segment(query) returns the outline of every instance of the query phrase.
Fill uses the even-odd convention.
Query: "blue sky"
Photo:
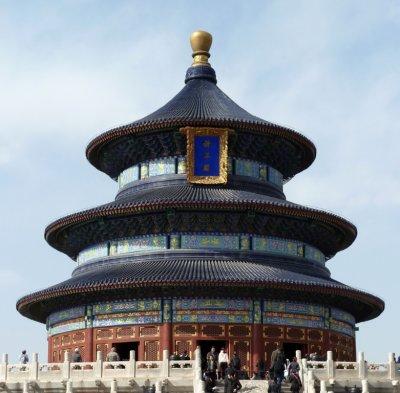
[[[190,32],[199,28],[210,31],[214,37],[210,60],[217,73],[219,86],[233,99],[253,114],[300,131],[314,141],[318,150],[316,162],[284,187],[288,200],[336,212],[357,224],[359,235],[353,246],[327,263],[334,278],[381,296],[386,301],[386,310],[379,319],[359,325],[358,349],[365,351],[368,359],[385,360],[389,351],[400,352],[398,337],[399,314],[398,310],[400,266],[398,261],[400,205],[399,156],[400,60],[400,3],[396,1],[151,1],[2,1],[0,7],[0,231],[3,244],[0,267],[0,289],[2,321],[0,328],[0,352],[8,352],[14,361],[22,348],[46,358],[46,335],[44,326],[21,317],[15,310],[15,301],[22,295],[64,280],[72,271],[75,262],[47,245],[43,238],[44,227],[51,221],[66,214],[112,200],[117,190],[116,183],[92,167],[85,159],[84,148],[93,137],[111,127],[138,119],[159,107],[180,90],[192,56],[188,40]]]

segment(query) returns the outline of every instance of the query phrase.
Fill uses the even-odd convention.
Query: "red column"
[[[93,362],[96,357],[96,351],[93,344],[93,328],[87,328],[85,331],[85,342],[86,352],[85,350],[86,357],[85,361],[89,362]]]
[[[167,349],[171,355],[172,351],[172,324],[169,322],[165,322],[161,327],[160,336],[161,352],[161,356],[163,351],[163,350]]]
[[[265,361],[267,360],[262,358],[264,358],[264,350],[263,329],[263,325],[259,323],[255,323],[257,324],[253,324],[252,345],[252,360],[251,367],[252,365],[250,372],[256,371],[257,369],[256,364],[257,366],[258,361],[262,359]]]
[[[52,356],[53,351],[52,338],[50,335],[47,339],[48,343],[48,363],[52,363],[54,360]]]

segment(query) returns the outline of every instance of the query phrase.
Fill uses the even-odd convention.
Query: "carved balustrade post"
[[[307,365],[307,360],[306,358],[302,358],[300,362],[300,373],[301,381],[304,387],[304,381],[306,380],[305,376],[306,376],[308,370]]]
[[[64,380],[69,380],[70,378],[70,358],[68,350],[64,351],[64,360],[62,368],[62,376]]]
[[[396,378],[396,366],[395,357],[394,359],[395,354],[393,353],[389,353],[388,356],[388,378],[391,380],[395,380]]]
[[[7,381],[8,365],[8,354],[3,354],[2,357],[2,362],[0,365],[0,380],[2,380]]]
[[[327,358],[326,365],[327,379],[333,379],[335,376],[335,364],[333,360],[333,352],[331,351],[327,351]]]
[[[96,354],[96,358],[95,371],[94,373],[95,377],[101,379],[103,374],[103,364],[102,353],[101,351],[97,351]]]
[[[155,392],[158,393],[162,393],[162,383],[161,381],[157,381],[155,384]]]
[[[71,382],[70,380],[66,382],[66,393],[73,393],[73,391],[72,380]]]
[[[365,359],[364,352],[359,352],[358,357],[358,374],[360,379],[362,380],[366,378],[368,370],[367,369],[367,365]]]
[[[313,370],[308,370],[307,375],[307,393],[315,393],[315,382]]]
[[[117,382],[115,379],[111,381],[110,392],[111,393],[117,393],[118,388],[117,383]]]
[[[320,393],[327,393],[326,385],[326,381],[325,380],[321,380],[320,383]]]
[[[29,385],[28,381],[24,380],[26,381],[23,381],[22,386],[23,387],[22,392],[25,393],[29,393]]]
[[[202,379],[201,360],[201,351],[199,345],[194,352],[194,378],[198,380],[200,380]]]
[[[127,373],[129,377],[134,378],[136,377],[136,367],[135,352],[134,350],[130,350],[129,355],[129,363]]]
[[[362,388],[362,393],[369,393],[369,388],[368,381],[367,379],[363,379],[361,382]]]
[[[162,366],[161,375],[162,377],[167,378],[170,376],[170,368],[169,353],[168,349],[164,349],[163,352]]]
[[[29,365],[29,378],[36,381],[38,378],[39,365],[38,362],[38,355],[37,353],[33,353],[31,359],[31,361]]]

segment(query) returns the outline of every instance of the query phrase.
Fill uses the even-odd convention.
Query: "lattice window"
[[[99,351],[100,351],[102,355],[102,359],[105,359],[108,352],[109,352],[110,348],[109,349],[109,344],[97,344],[96,347],[96,352]]]
[[[283,328],[281,327],[273,326],[269,326],[264,328],[264,337],[283,338]]]
[[[229,329],[229,336],[245,337],[249,337],[251,334],[251,328],[247,326],[241,325],[237,325],[233,326],[230,326]]]
[[[116,333],[117,337],[117,338],[126,337],[134,337],[135,335],[135,331],[133,327],[121,327],[123,328],[118,328]]]
[[[309,330],[308,333],[308,339],[311,341],[316,341],[321,342],[323,339],[323,333],[321,331],[315,330]]]
[[[331,343],[336,345],[337,343],[338,345],[339,340],[339,336],[333,333],[331,333],[330,336],[330,341]]]
[[[73,338],[72,338],[74,343],[80,342],[84,342],[85,340],[85,333],[83,332],[77,332],[73,334]]]
[[[155,361],[159,360],[159,341],[146,341],[145,344],[145,360],[148,361]]]
[[[293,328],[287,328],[287,337],[293,339],[300,340],[304,340],[305,338],[305,329]]]
[[[108,339],[113,337],[113,330],[111,329],[97,329],[96,334],[96,338],[99,339]]]
[[[237,354],[239,357],[241,361],[242,367],[244,370],[248,370],[249,366],[250,353],[249,348],[250,350],[250,345],[249,341],[235,341],[234,344],[234,350]]]
[[[71,341],[71,339],[70,335],[63,335],[61,341],[63,346],[68,345],[70,345]]]
[[[88,348],[84,346],[78,346],[81,356],[83,361],[87,361],[87,360],[89,357],[89,351],[91,351],[91,348]],[[75,349],[74,347],[71,352]]]
[[[174,329],[176,337],[177,336],[181,335],[183,336],[192,335],[196,335],[196,330],[197,330],[195,325],[176,325]]]
[[[191,359],[192,357],[192,345],[191,340],[184,340],[182,341],[175,341],[175,351],[179,352],[178,353],[178,354],[182,354],[186,350],[189,355]]]
[[[218,336],[223,336],[224,334],[224,326],[218,325],[204,325],[202,328],[202,335],[205,336],[211,336],[213,337]]]
[[[60,345],[60,337],[57,337],[53,338],[53,347],[56,347]]]
[[[140,328],[140,336],[158,336],[159,334],[159,330],[158,326],[146,326]]]
[[[267,365],[271,367],[270,362],[271,356],[273,351],[277,348],[278,343],[277,341],[275,342],[265,342],[265,347],[264,356],[267,362]]]

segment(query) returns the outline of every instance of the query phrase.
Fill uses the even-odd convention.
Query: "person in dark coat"
[[[275,381],[273,380],[275,379],[270,379],[268,382],[268,393],[278,393],[278,387]]]
[[[274,362],[272,366],[273,376],[274,374],[274,379],[277,385],[278,391],[280,393],[281,389],[281,385],[284,378],[285,364],[286,359],[285,358],[283,351],[279,349],[274,360]]]
[[[257,362],[256,366],[258,370],[258,375],[257,375],[259,379],[263,379],[265,378],[266,370],[266,362],[262,359],[261,359]]]
[[[232,360],[231,359],[232,366],[236,372],[240,372],[241,368],[241,361],[238,355],[237,356],[237,352],[234,352]]]
[[[294,357],[288,367],[288,375],[291,376],[289,375],[295,372],[298,373],[300,369],[299,362],[298,364],[297,359],[298,358]]]
[[[229,372],[226,377],[225,380],[224,393],[235,393],[239,391],[242,387],[242,386],[238,378],[238,374],[235,372]]]
[[[296,372],[294,372],[289,375],[289,379],[290,385],[291,383],[290,389],[292,393],[299,393],[302,386],[302,385],[299,374]]]
[[[216,380],[217,378],[216,369],[217,371],[218,359],[218,355],[216,351],[215,347],[212,347],[210,351],[211,352],[208,352],[206,356],[207,366],[207,370],[211,372],[212,374],[213,379]]]
[[[82,359],[79,348],[75,348],[75,349],[72,355],[71,360],[72,363],[77,363],[82,362]]]

